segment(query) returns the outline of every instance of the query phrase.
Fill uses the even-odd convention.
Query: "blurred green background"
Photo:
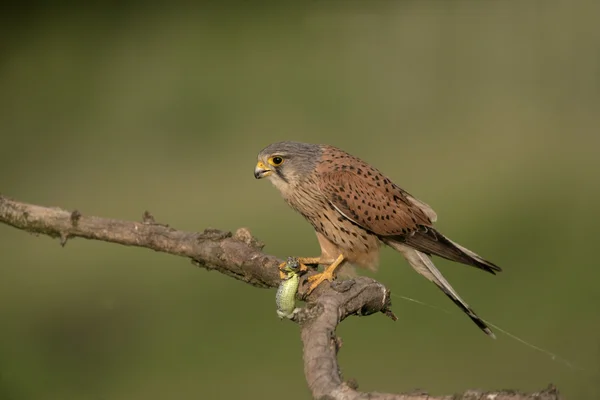
[[[143,210],[150,210],[159,221],[186,230],[249,228],[277,256],[317,254],[318,246],[310,226],[288,208],[271,184],[252,178],[257,152],[271,142],[290,139],[334,144],[369,161],[439,212],[438,229],[505,268],[497,277],[437,259],[437,266],[484,319],[570,360],[583,370],[569,367],[502,334],[494,341],[482,334],[438,289],[416,274],[396,252],[384,250],[378,278],[394,292],[452,311],[448,314],[395,298],[396,324],[382,316],[348,319],[338,330],[345,344],[339,355],[345,378],[357,378],[362,390],[401,391],[423,388],[434,394],[446,394],[471,388],[536,390],[554,382],[569,400],[600,398],[600,328],[596,225],[600,197],[598,149],[600,145],[600,2],[546,1],[409,1],[242,5],[234,3],[218,8],[133,3],[85,9],[33,8],[3,15],[0,44],[0,192],[22,201],[79,210],[84,214],[140,221]],[[196,268],[185,259],[107,243],[72,240],[63,250],[56,241],[0,225],[0,400],[217,398],[306,399],[310,396],[304,380],[298,327],[275,316],[274,290],[260,290],[221,275]]]

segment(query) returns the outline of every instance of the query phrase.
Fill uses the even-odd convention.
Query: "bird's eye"
[[[281,165],[284,161],[282,157],[280,156],[273,156],[268,159],[269,164],[274,165],[272,166],[277,166]]]

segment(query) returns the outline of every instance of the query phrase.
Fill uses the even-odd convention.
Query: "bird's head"
[[[294,186],[299,183],[313,172],[321,156],[322,152],[321,145],[296,142],[286,141],[271,144],[262,150],[258,155],[258,161],[254,170],[255,179],[268,178],[279,190],[283,191],[289,187]]]

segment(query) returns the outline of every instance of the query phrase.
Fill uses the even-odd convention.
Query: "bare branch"
[[[77,237],[146,248],[192,259],[195,264],[209,270],[215,270],[258,287],[267,288],[279,286],[278,267],[282,260],[262,252],[263,245],[254,238],[246,228],[240,228],[234,234],[214,229],[207,229],[201,233],[180,231],[156,222],[150,213],[144,212],[142,222],[126,221],[87,216],[75,210],[71,212],[57,208],[45,207],[19,202],[0,195],[0,222],[28,232],[59,238],[63,247],[69,239]],[[553,386],[539,393],[524,394],[513,391],[481,392],[471,390],[460,395],[436,397],[421,393],[413,394],[391,394],[358,392],[356,383],[343,382],[337,360],[337,354],[342,342],[335,334],[335,329],[340,322],[350,315],[366,315],[381,312],[395,319],[391,311],[390,292],[380,283],[364,276],[350,280],[334,282],[331,286],[323,284],[306,298],[307,306],[293,317],[301,327],[301,334],[304,345],[304,359],[306,380],[315,399],[375,399],[416,400],[455,399],[476,400],[480,399],[513,400],[535,399],[540,400],[560,399],[558,392]],[[298,297],[306,293],[306,278],[315,272],[310,272],[302,279]]]
[[[337,353],[343,342],[336,336],[335,329],[340,322],[350,315],[367,315],[372,313],[389,311],[390,303],[390,292],[380,283],[368,278],[361,277],[353,280],[345,281],[334,281],[329,290],[321,294],[316,300],[294,316],[294,320],[301,324],[301,333],[304,346],[304,361],[305,375],[311,391],[315,399],[374,400],[462,400],[523,400],[527,399],[548,400],[560,399],[557,389],[551,386],[541,392],[526,394],[511,390],[485,392],[470,390],[464,393],[450,396],[430,396],[425,393],[405,394],[390,394],[373,392],[367,393],[358,391],[356,382],[343,382],[337,360]]]

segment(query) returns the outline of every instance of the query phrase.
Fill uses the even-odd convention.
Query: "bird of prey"
[[[416,271],[435,284],[466,313],[477,326],[490,336],[495,336],[486,324],[458,294],[435,266],[430,257],[434,255],[478,268],[493,274],[501,268],[446,237],[432,226],[438,217],[430,206],[414,197],[395,184],[378,170],[360,159],[332,146],[287,141],[272,144],[260,151],[254,173],[255,179],[268,178],[280,192],[287,203],[309,221],[315,229],[322,254],[318,257],[298,258],[303,265],[325,265],[324,272],[310,277],[309,293],[324,281],[334,279],[336,269],[346,262],[362,267],[373,269],[378,265],[380,244],[384,243],[401,253]]]

